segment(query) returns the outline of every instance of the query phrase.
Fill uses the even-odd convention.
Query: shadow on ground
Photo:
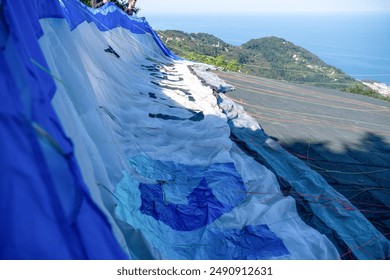
[[[280,143],[284,148],[292,154],[304,161],[309,167],[323,176],[326,181],[349,200],[354,206],[358,208],[375,227],[389,239],[390,237],[390,146],[385,142],[381,136],[373,133],[366,133],[362,138],[360,143],[355,146],[344,145],[345,153],[336,153],[331,150],[327,142],[311,143],[300,142]]]
[[[381,233],[388,239],[390,239],[390,146],[382,136],[372,133],[365,133],[358,144],[348,145],[346,142],[343,146],[343,152],[335,152],[330,147],[332,143],[324,142],[311,143],[306,141],[284,142],[280,142],[281,146],[291,154],[300,159],[307,165],[318,173],[337,191],[348,199],[372,224]],[[309,213],[305,199],[297,195],[294,195],[298,202],[298,210],[303,218],[308,224],[313,223],[313,216]],[[353,255],[345,255],[344,258],[349,259],[354,259]]]
[[[359,143],[353,145],[345,143],[343,148],[336,152],[331,149],[332,143],[323,142],[311,143],[304,140],[300,141],[283,142],[271,136],[273,140],[279,143],[283,150],[275,143],[270,145],[267,134],[262,131],[253,131],[232,126],[232,140],[245,152],[274,172],[279,182],[283,194],[295,198],[298,212],[303,221],[328,237],[338,249],[342,259],[359,259],[363,258],[376,259],[389,259],[388,242],[390,235],[390,147],[381,136],[371,133],[364,134]],[[367,221],[356,213],[358,209],[365,217],[384,237],[380,236],[369,229]],[[350,238],[357,239],[360,245],[353,250],[344,242]],[[341,232],[335,231],[330,224],[334,224],[344,223]],[[326,187],[326,182],[340,194],[334,193]],[[357,221],[348,221],[349,217]],[[329,219],[335,219],[332,223]],[[353,252],[359,252],[356,256]],[[317,172],[312,173],[310,169]],[[349,203],[343,197],[348,199]]]

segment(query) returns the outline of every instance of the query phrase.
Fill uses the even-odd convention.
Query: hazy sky
[[[207,13],[216,14],[220,13],[229,14],[267,13],[274,12],[284,13],[301,12],[334,12],[342,13],[349,12],[367,12],[390,11],[390,0],[138,0],[138,5],[142,11],[142,15],[155,14],[174,14],[178,13],[187,14],[192,14]]]

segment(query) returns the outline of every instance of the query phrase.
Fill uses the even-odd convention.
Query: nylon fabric
[[[56,114],[52,108],[51,101],[56,89],[55,84],[51,76],[41,68],[49,68],[37,40],[43,34],[38,21],[37,2],[13,1],[3,1],[3,11],[1,23],[3,42],[0,52],[1,75],[0,136],[1,141],[0,166],[1,170],[0,183],[0,259],[124,259],[128,258],[119,246],[105,217],[92,201],[81,177],[73,153],[72,143],[65,135]]]

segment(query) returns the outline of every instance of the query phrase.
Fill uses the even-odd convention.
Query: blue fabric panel
[[[150,28],[146,23],[145,18],[140,18],[134,19],[130,17],[119,9],[114,3],[110,3],[105,5],[113,5],[113,11],[106,15],[99,13],[91,16],[91,19],[97,26],[101,31],[106,31],[110,30],[114,28],[121,27],[130,31],[135,34],[142,34],[151,33]],[[90,14],[89,10],[88,11]]]
[[[201,228],[190,231],[177,230],[150,215],[141,212],[143,201],[139,182],[132,176],[126,173],[123,178],[116,188],[115,193],[119,202],[116,210],[117,217],[130,225],[127,229],[126,234],[129,248],[135,248],[139,252],[151,252],[155,258],[173,259],[270,259],[290,254],[281,239],[270,230],[267,225],[248,225],[237,228],[237,224],[224,223],[222,228],[218,220],[214,223],[205,226]],[[181,174],[165,170],[156,169],[159,178],[164,177],[174,179],[175,176],[180,175],[182,176],[176,180],[183,181],[187,177],[194,176],[194,173],[185,173],[194,169],[189,167],[187,170],[182,169]],[[157,168],[163,166],[156,165],[148,166],[148,161],[144,161],[145,166],[144,171],[146,171],[150,168]],[[166,200],[171,195],[165,191],[164,194]],[[187,182],[192,183],[189,177]],[[134,257],[142,257],[140,254]],[[184,186],[180,187],[185,191]],[[173,200],[172,196],[168,200]],[[188,201],[187,196],[185,201]]]
[[[0,17],[1,42],[0,49],[0,100],[0,187],[0,259],[127,259],[112,233],[108,221],[91,199],[80,173],[74,157],[72,143],[64,134],[62,127],[51,105],[51,99],[55,91],[55,84],[52,78],[47,72],[47,64],[40,49],[37,39],[41,32],[36,9],[40,7],[38,1],[33,2],[17,0],[3,0],[3,13]],[[47,6],[59,5],[57,1],[53,1]]]
[[[218,249],[214,258],[221,259],[248,260],[253,259],[270,259],[288,254],[289,253],[282,240],[275,235],[269,228],[267,225],[256,225],[258,226],[249,225],[241,229],[229,229],[223,230],[210,228],[210,232],[207,234],[207,238],[217,243],[213,246]]]
[[[1,190],[0,201],[0,259],[81,259],[85,257],[82,247],[77,237],[71,234],[71,230],[67,229],[70,223],[61,225],[66,221],[61,208],[57,206],[59,202],[59,198],[52,189],[52,176],[46,172],[42,156],[33,130],[26,120],[11,118],[0,113],[0,136],[2,140],[0,159],[1,170],[0,183]]]
[[[189,166],[172,162],[155,161],[141,156],[137,156],[129,160],[130,166],[136,170],[139,174],[157,181],[157,184],[148,184],[140,183],[139,188],[141,195],[142,204],[140,209],[142,213],[149,215],[176,230],[185,231],[192,231],[203,227],[211,223],[224,214],[230,211],[242,201],[245,197],[245,187],[241,177],[236,170],[233,163],[216,164],[212,164],[208,166]]]
[[[180,60],[181,58],[172,53],[163,43],[144,18],[138,18],[130,17],[121,10],[113,3],[109,2],[99,9],[93,9],[86,6],[77,0],[62,0],[63,6],[50,4],[43,0],[34,0],[35,6],[37,10],[36,15],[37,13],[39,19],[44,18],[64,18],[66,19],[71,30],[75,29],[78,26],[85,21],[95,23],[99,30],[104,31],[108,31],[114,28],[121,27],[135,34],[145,34],[147,33],[151,35],[156,43],[161,49],[165,55],[173,59]]]
[[[187,198],[189,204],[175,204],[164,201],[163,185],[154,185],[140,184],[141,197],[142,201],[141,212],[145,214],[153,216],[156,220],[160,220],[175,230],[188,231],[192,231],[203,227],[217,219],[223,214],[229,210],[217,200],[212,191],[208,186],[206,179],[203,178],[198,187],[194,189],[192,193]]]
[[[30,86],[38,86],[41,90],[41,94],[47,95],[49,99],[54,95],[55,89],[55,84],[51,77],[47,74],[39,70],[39,75],[36,74],[38,69],[36,65],[37,64],[46,69],[49,69],[37,41],[38,35],[42,32],[33,7],[31,3],[26,4],[26,1],[12,1],[12,5],[7,5],[8,1],[3,1],[4,5],[4,14],[8,25],[13,32],[9,35],[14,38],[15,47],[12,51],[17,52],[14,56],[10,58],[6,56],[10,65],[14,62],[9,59],[20,59],[25,70],[24,75],[26,75],[23,80],[30,80]],[[31,98],[37,100],[38,96],[32,94]],[[20,75],[20,73],[13,73],[13,75]],[[10,68],[18,67],[16,65]]]
[[[32,0],[27,2],[33,3],[34,7],[34,17],[35,15],[38,19],[45,18],[64,18],[64,13],[63,8],[59,0],[54,0],[49,1],[45,0]]]
[[[141,156],[136,156],[128,160],[130,166],[136,170],[140,174],[148,178],[158,181],[164,185],[164,194],[165,200],[179,204],[188,204],[187,198],[200,183],[204,178],[215,196],[223,205],[226,205],[226,209],[231,209],[241,202],[246,196],[246,192],[243,180],[235,168],[234,163],[227,163],[211,164],[207,166],[191,166],[177,163],[170,161],[160,161],[151,159]]]

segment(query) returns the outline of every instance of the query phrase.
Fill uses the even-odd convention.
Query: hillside
[[[158,31],[161,40],[172,50],[180,56],[193,60],[215,65],[231,71],[238,71],[256,76],[328,88],[335,89],[382,98],[379,94],[369,88],[361,82],[346,74],[336,67],[327,64],[317,56],[307,50],[281,38],[275,37],[268,37],[251,40],[240,46],[231,45],[212,35],[204,33],[186,33],[181,31],[171,30],[165,31]]]
[[[268,37],[264,38],[251,40],[241,46],[237,52],[238,56],[245,65],[248,72],[255,75],[281,80],[305,83],[310,83],[319,86],[324,86],[334,88],[345,88],[349,85],[354,83],[355,80],[338,69],[325,63],[318,57],[301,47],[297,46],[290,42],[280,38],[274,37]]]

